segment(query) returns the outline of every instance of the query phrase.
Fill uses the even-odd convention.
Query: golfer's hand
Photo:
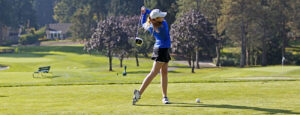
[[[144,14],[146,13],[146,9],[143,5],[143,7],[141,7],[141,13]]]

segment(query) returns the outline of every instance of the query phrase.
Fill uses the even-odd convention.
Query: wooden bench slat
[[[37,74],[41,73],[41,75],[44,76],[42,74],[45,73],[52,73],[48,71],[50,71],[50,67],[52,66],[46,66],[44,67],[40,67],[39,66],[38,71],[34,72],[33,75],[33,77],[36,77],[34,75]]]

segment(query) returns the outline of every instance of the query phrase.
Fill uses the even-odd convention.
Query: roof
[[[68,33],[70,28],[72,24],[70,23],[57,23],[55,24],[49,24],[49,25],[46,32],[47,34],[51,32],[49,31],[60,31],[63,33],[61,34],[65,34]]]

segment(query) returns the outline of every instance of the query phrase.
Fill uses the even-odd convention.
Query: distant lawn
[[[261,67],[239,68],[235,67],[207,68],[197,69],[195,74],[191,74],[191,69],[186,66],[171,62],[168,66],[176,68],[169,72],[169,89],[168,94],[173,105],[165,105],[161,104],[161,98],[160,77],[156,77],[153,82],[142,97],[142,99],[137,106],[131,106],[132,91],[139,87],[146,75],[150,72],[153,61],[145,58],[140,58],[140,67],[136,67],[134,58],[125,59],[123,64],[127,66],[127,76],[122,77],[123,68],[119,67],[119,62],[118,58],[113,58],[113,72],[108,72],[108,58],[100,55],[92,55],[86,54],[83,50],[83,46],[32,46],[28,47],[18,47],[19,52],[11,54],[0,54],[0,65],[9,66],[11,69],[0,71],[0,114],[63,114],[67,115],[96,114],[183,114],[286,114],[300,114],[300,94],[298,85],[300,82],[300,66],[273,66]],[[45,78],[33,78],[32,73],[42,66],[47,66],[50,65],[54,76],[49,76]],[[263,79],[266,77],[271,77],[290,78],[288,79]],[[195,98],[200,98],[202,102],[199,104],[195,103]],[[255,78],[264,78],[262,79],[239,79],[242,78]]]
[[[236,54],[240,53],[240,48],[236,47],[229,47],[222,49],[222,53],[235,53]]]
[[[15,48],[9,47],[2,47],[1,45],[0,50],[3,49],[13,49]]]
[[[38,47],[34,46],[28,47],[19,47],[19,53],[9,54],[0,54],[0,64],[5,65],[11,68],[0,72],[0,86],[18,86],[55,85],[102,84],[132,84],[141,83],[145,76],[151,71],[153,60],[141,58],[140,61],[140,67],[136,67],[135,59],[125,59],[123,63],[128,67],[128,75],[125,77],[122,76],[123,68],[120,68],[118,58],[113,58],[113,72],[108,72],[108,57],[97,55],[88,55],[83,50],[83,46],[42,46]],[[230,82],[261,81],[266,81],[263,79],[254,80],[232,79],[230,78],[255,77],[283,77],[300,78],[300,66],[286,66],[283,68],[280,66],[256,67],[248,68],[241,68],[231,67],[215,68],[197,69],[195,74],[191,74],[191,69],[184,65],[180,65],[172,62],[168,65],[172,67],[178,68],[169,72],[169,81],[172,83],[190,83],[213,82]],[[32,78],[32,73],[42,66],[47,66],[51,65],[51,70],[55,75],[47,78]],[[158,76],[154,81],[154,83],[161,83]],[[270,81],[279,81],[277,79]],[[298,79],[292,79],[293,81]]]
[[[37,46],[39,47],[35,46],[26,46],[18,47],[18,48],[22,54],[32,53],[35,54],[39,55],[38,54],[37,52],[47,53],[56,52],[71,53],[84,54],[88,52],[84,51],[83,47],[82,45],[78,45],[74,46],[72,45],[70,46]],[[21,54],[20,56],[22,56]]]
[[[42,43],[50,43],[63,42],[72,42],[72,40],[71,39],[68,39],[64,40],[52,40],[46,41],[42,41]]]

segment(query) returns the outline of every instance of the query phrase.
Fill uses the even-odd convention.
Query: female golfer
[[[155,9],[151,11],[147,9],[144,7],[141,8],[142,17],[141,22],[144,29],[147,30],[155,37],[156,41],[154,45],[153,51],[152,58],[154,61],[153,66],[151,72],[147,75],[142,84],[139,90],[134,90],[133,102],[133,106],[139,100],[141,96],[144,92],[147,87],[160,71],[161,75],[162,94],[163,94],[162,102],[165,104],[169,104],[169,101],[167,95],[167,90],[168,80],[167,76],[168,72],[168,63],[170,59],[169,50],[171,46],[171,42],[167,23],[164,19],[164,18],[167,14],[167,12],[162,12],[158,9]],[[146,16],[149,14],[149,17]]]

